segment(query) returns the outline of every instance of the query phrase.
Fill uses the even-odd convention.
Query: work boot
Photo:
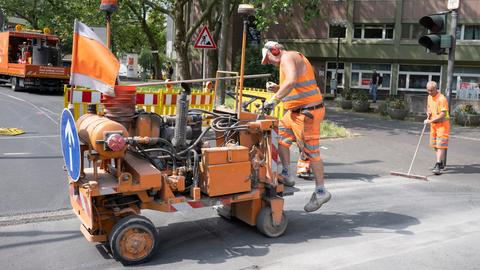
[[[433,167],[431,168],[432,170],[433,171],[437,165],[437,164],[441,164],[438,166],[440,166],[440,170],[444,170],[445,168],[445,164],[444,166],[443,162],[439,162],[441,163],[435,163]]]
[[[293,180],[288,172],[282,171],[280,179],[280,183],[281,181],[285,186],[292,187],[295,185],[295,181]]]
[[[440,163],[436,163],[436,164],[432,171],[435,175],[440,175],[441,173],[441,168],[442,164]]]
[[[322,193],[313,192],[309,202],[305,205],[304,210],[307,212],[312,212],[318,210],[320,207],[331,199],[331,194],[326,190],[325,189]]]

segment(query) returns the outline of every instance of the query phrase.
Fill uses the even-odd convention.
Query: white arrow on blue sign
[[[74,182],[78,181],[80,174],[81,160],[80,145],[77,131],[75,125],[75,121],[72,114],[68,109],[64,109],[61,116],[61,144],[64,160],[67,170],[68,174]]]

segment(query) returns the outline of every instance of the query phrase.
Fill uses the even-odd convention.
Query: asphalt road
[[[327,187],[333,195],[332,200],[317,212],[308,214],[302,210],[313,189],[313,182],[298,179],[297,187],[301,190],[286,199],[286,214],[289,220],[287,231],[282,237],[274,239],[264,237],[253,228],[238,221],[229,221],[217,216],[215,211],[209,208],[167,214],[145,210],[145,215],[153,221],[159,232],[159,249],[151,262],[136,268],[143,269],[410,269],[477,269],[480,262],[480,229],[480,130],[454,127],[448,157],[448,168],[442,176],[432,176],[429,169],[434,163],[433,151],[427,147],[428,137],[423,138],[413,173],[429,175],[429,182],[389,176],[390,170],[407,171],[422,127],[419,123],[386,120],[373,115],[338,112],[330,108],[326,118],[343,124],[359,135],[352,138],[322,141],[322,155],[325,161]],[[61,97],[39,96],[26,93],[13,93],[9,90],[0,94],[1,123],[30,130],[38,139],[0,139],[0,166],[4,188],[0,189],[2,211],[16,213],[10,209],[15,207],[22,212],[59,209],[67,206],[65,173],[61,168],[63,163],[58,145],[58,137],[44,137],[58,135],[58,125],[47,117],[43,107],[51,111],[51,116],[61,111]],[[79,221],[66,211],[57,216],[48,217],[22,216],[16,225],[0,226],[0,269],[124,269],[121,265],[84,238],[79,231]],[[15,159],[5,153],[32,153]],[[30,97],[37,110],[18,98],[25,100]],[[16,106],[20,106],[29,114],[15,113]],[[32,159],[37,156],[57,156],[56,158]],[[26,223],[43,218],[46,222]],[[1,223],[10,217],[0,217]]]
[[[69,207],[68,197],[65,192],[67,186],[67,182],[63,168],[63,158],[59,144],[60,140],[59,135],[59,119],[63,104],[63,97],[58,95],[37,94],[25,92],[14,92],[8,88],[0,87],[0,127],[13,127],[22,129],[27,133],[16,136],[0,136],[0,181],[2,185],[0,192],[0,216],[15,213],[36,212],[54,210]]]

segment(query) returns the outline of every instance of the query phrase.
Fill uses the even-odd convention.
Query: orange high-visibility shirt
[[[310,104],[321,102],[323,98],[317,85],[314,72],[312,66],[306,57],[299,53],[303,60],[306,66],[306,72],[297,77],[296,83],[294,87],[288,95],[282,99],[285,109],[289,109],[301,107],[306,107]],[[285,75],[280,66],[280,84],[282,84],[285,78]]]
[[[427,112],[431,115],[431,119],[437,117],[441,112],[445,112],[446,115],[445,118],[447,120],[449,119],[448,106],[448,101],[444,95],[439,92],[434,96],[428,96],[427,105]]]

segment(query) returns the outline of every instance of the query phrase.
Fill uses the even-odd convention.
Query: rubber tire
[[[270,207],[263,207],[260,211],[257,216],[256,225],[257,229],[262,233],[267,236],[273,238],[281,236],[286,230],[288,224],[288,220],[284,213],[282,211],[282,220],[279,226],[273,226],[272,211]]]
[[[109,237],[109,244],[111,251],[113,257],[124,265],[135,265],[144,263],[150,260],[155,253],[157,247],[158,237],[158,233],[154,225],[150,220],[145,217],[137,215],[131,215],[121,219],[120,221],[115,224]],[[124,257],[121,253],[120,242],[122,236],[124,232],[132,228],[136,228],[141,229],[145,231],[150,234],[153,238],[153,246],[151,250],[147,255],[142,258],[137,259],[133,260],[129,258]]]
[[[11,89],[15,92],[19,90],[18,79],[15,77],[11,77]]]

